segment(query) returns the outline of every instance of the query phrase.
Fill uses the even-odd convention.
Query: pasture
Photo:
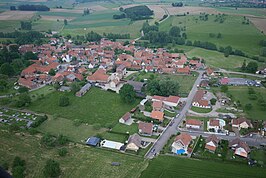
[[[61,177],[112,177],[117,178],[130,177],[135,178],[139,177],[142,170],[146,168],[147,162],[138,157],[100,149],[78,144],[71,144],[67,146],[63,146],[69,151],[65,157],[58,156],[58,147],[54,148],[47,148],[39,143],[41,135],[34,136],[26,134],[16,134],[7,132],[1,128],[0,133],[0,140],[1,144],[0,151],[0,165],[6,162],[11,166],[15,156],[19,156],[26,161],[26,173],[27,177],[35,177],[44,178],[43,170],[45,163],[48,159],[53,159],[59,162],[62,172]],[[112,161],[121,163],[121,166],[111,166]]]
[[[231,55],[228,57],[224,57],[224,54],[216,51],[207,50],[199,48],[195,48],[190,51],[186,53],[189,58],[196,57],[202,57],[205,61],[208,66],[216,68],[221,68],[231,70],[238,70],[242,65],[245,59],[247,63],[254,60],[248,58],[237,56]],[[259,63],[259,65],[264,65],[266,64]]]
[[[263,177],[265,175],[266,171],[265,169],[256,167],[249,167],[244,164],[231,164],[223,162],[214,162],[210,160],[197,160],[180,158],[169,156],[160,156],[150,161],[148,168],[142,172],[141,177],[145,178],[162,177],[173,177],[171,178],[178,177],[183,178],[187,177],[204,178],[208,177],[217,178],[231,177],[242,178],[248,177],[259,178]],[[240,170],[242,171],[235,171]]]
[[[118,122],[119,118],[136,106],[139,102],[139,100],[132,104],[126,104],[121,100],[119,95],[115,93],[101,90],[97,88],[91,88],[89,92],[82,97],[77,97],[72,93],[54,92],[46,96],[42,99],[33,102],[27,109],[29,109],[37,112],[46,113],[52,115],[57,115],[58,117],[62,117],[68,119],[75,120],[79,120],[90,125],[99,124],[103,127],[109,125],[113,125]],[[59,99],[61,95],[66,95],[70,101],[70,105],[66,107],[61,107],[58,105]]]
[[[214,43],[219,47],[225,47],[229,45],[236,49],[242,50],[244,52],[251,55],[256,55],[260,53],[261,47],[259,45],[259,41],[266,38],[253,24],[245,25],[247,24],[242,24],[244,18],[241,16],[225,16],[225,22],[221,23],[213,21],[216,19],[215,15],[209,15],[208,19],[207,21],[199,20],[199,16],[194,15],[192,16],[184,16],[180,17],[172,16],[162,23],[160,25],[160,31],[168,31],[172,25],[173,26],[186,27],[187,38],[193,42],[195,40],[206,41]],[[221,38],[213,37],[210,36],[210,33],[215,34],[221,33]]]
[[[247,116],[247,118],[254,120],[266,120],[265,116],[266,112],[264,108],[262,108],[261,103],[258,99],[262,99],[266,100],[266,92],[265,88],[257,88],[253,87],[254,91],[255,89],[255,94],[257,97],[257,99],[250,99],[249,96],[248,91],[248,87],[229,87],[228,93],[231,95],[232,95],[234,101],[238,101],[239,100],[244,111]],[[246,104],[251,104],[252,106],[252,108],[250,110],[244,109]]]

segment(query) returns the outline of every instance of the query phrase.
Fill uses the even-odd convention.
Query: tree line
[[[10,10],[14,11],[13,10],[28,11],[50,11],[50,8],[44,5],[32,5],[27,4],[23,5],[19,5],[18,7],[14,6],[10,6]]]

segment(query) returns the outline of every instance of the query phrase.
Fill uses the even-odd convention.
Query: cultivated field
[[[0,20],[6,20],[4,21],[13,20],[28,20],[37,12],[31,11],[6,11],[1,13],[0,14]]]
[[[160,156],[157,158],[152,160],[149,165],[147,169],[140,176],[144,178],[163,177],[171,178],[178,177],[183,178],[187,177],[204,178],[208,177],[217,178],[231,177],[240,178],[252,177],[253,178],[260,178],[264,176],[266,172],[266,170],[262,168],[253,167],[249,167],[244,164],[232,164],[221,162],[214,162],[209,160],[203,161],[205,160],[195,160],[166,156]],[[242,171],[235,171],[240,170]]]
[[[199,20],[199,16],[194,15],[196,16],[170,17],[160,25],[160,30],[164,31],[168,31],[171,25],[176,26],[182,27],[186,27],[186,31],[188,39],[192,41],[197,40],[204,41],[208,41],[216,44],[218,47],[221,46],[225,47],[226,46],[231,45],[233,48],[241,50],[247,53],[252,55],[256,55],[260,53],[261,47],[259,45],[259,41],[266,38],[259,30],[257,30],[255,26],[251,24],[247,25],[242,25],[243,17],[237,16],[226,16],[224,23],[215,22],[216,17],[214,15],[209,17],[207,21]],[[210,33],[216,34],[221,33],[222,38],[210,37]]]
[[[266,16],[266,12],[265,9],[261,8],[237,8],[237,9],[229,7],[217,7],[219,8],[215,8],[219,11],[223,13],[230,14],[235,14],[245,16]]]
[[[146,167],[147,163],[142,158],[104,150],[93,148],[83,145],[77,144],[75,147],[72,143],[71,146],[64,146],[68,152],[65,157],[58,156],[58,148],[46,148],[40,144],[40,135],[35,136],[27,135],[23,135],[13,133],[9,133],[0,127],[0,140],[1,144],[0,149],[0,165],[6,162],[11,166],[15,156],[19,156],[26,161],[26,173],[27,177],[33,177],[44,178],[43,170],[45,163],[48,159],[53,159],[59,162],[62,172],[61,177],[96,177],[103,178],[112,177],[117,178],[130,177],[134,178],[139,177],[141,171]],[[111,166],[112,161],[121,163],[121,166]]]
[[[261,31],[265,34],[266,34],[266,18],[250,18],[252,17],[249,18],[254,25]]]
[[[73,95],[73,93],[65,93],[70,98],[70,105],[66,107],[62,107],[58,106],[59,99],[64,93],[58,92],[54,92],[44,97],[44,99],[33,102],[28,108],[29,109],[38,112],[45,113],[53,115],[56,114],[57,116],[73,120],[80,120],[91,125],[97,123],[105,127],[108,123],[113,125],[118,122],[119,118],[136,106],[139,101],[138,99],[135,104],[124,104],[121,100],[119,95],[111,92],[103,91],[97,88],[92,88],[86,95],[80,98]]]

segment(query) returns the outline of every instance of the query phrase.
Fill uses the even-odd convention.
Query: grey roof
[[[71,80],[75,80],[76,78],[77,77],[73,74],[70,74],[65,77]]]
[[[96,137],[90,137],[86,142],[87,145],[95,146],[100,142],[100,138]]]
[[[88,83],[82,87],[79,92],[84,92],[90,89],[91,87],[91,85],[92,84]]]
[[[65,86],[61,86],[59,90],[60,91],[70,91],[72,89],[69,87]]]
[[[138,82],[130,80],[126,82],[128,83],[127,84],[131,85],[132,86],[133,86],[135,91],[141,92],[141,90],[144,85],[144,83],[142,82]]]
[[[141,145],[141,138],[138,134],[134,133],[136,134],[131,135],[128,140],[128,144],[133,143],[137,146],[140,147]]]

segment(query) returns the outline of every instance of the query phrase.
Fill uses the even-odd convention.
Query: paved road
[[[173,124],[172,126],[168,125],[162,134],[150,149],[146,154],[145,157],[151,159],[154,157],[154,154],[158,154],[162,149],[167,142],[173,134],[176,134],[178,130],[177,129],[178,126],[182,121],[185,117],[186,113],[189,109],[191,107],[192,101],[196,93],[197,89],[197,85],[199,85],[201,80],[202,75],[204,71],[199,71],[199,75],[194,84],[193,87],[190,92],[188,97],[187,98],[186,103],[182,110],[181,111],[173,120]]]
[[[263,137],[256,135],[252,134],[254,135],[251,137],[239,137],[235,136],[221,135],[215,135],[219,138],[225,140],[230,140],[228,141],[238,138],[240,138],[240,140],[247,142],[248,145],[251,146],[260,146],[261,144],[265,144],[266,146],[266,138],[264,137]],[[202,135],[203,137],[207,137],[211,135],[212,134],[214,133],[208,133],[200,131],[185,131],[188,132],[190,135],[194,136],[198,136]],[[183,130],[182,132],[184,132]]]
[[[224,69],[219,69],[218,72],[235,74],[244,75],[256,77],[261,78],[265,78],[264,75],[253,74],[249,73],[237,72],[232,71],[228,71]]]

